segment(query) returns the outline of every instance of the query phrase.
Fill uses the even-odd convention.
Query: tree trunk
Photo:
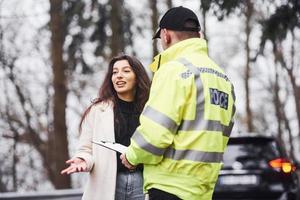
[[[275,58],[276,67],[275,74],[275,82],[274,89],[273,94],[274,92],[274,98],[273,98],[276,115],[278,126],[277,130],[278,134],[278,137],[277,137],[280,143],[285,144],[286,144],[283,139],[283,135],[282,128],[281,124],[283,123],[288,134],[289,138],[289,149],[288,156],[293,160],[295,160],[294,149],[292,132],[289,123],[289,121],[285,113],[284,106],[283,102],[280,100],[279,95],[279,89],[280,91],[279,84],[278,75],[277,62],[278,64],[276,57]],[[283,145],[284,151],[287,151],[287,148],[284,147],[287,145]]]
[[[16,132],[14,133],[13,150],[13,162],[12,166],[13,180],[13,191],[18,191],[17,170],[16,170],[18,158],[17,151],[18,135],[18,133]]]
[[[296,109],[298,121],[298,136],[300,139],[300,85],[297,85],[295,77],[295,75],[293,75],[293,70],[295,67],[294,63],[295,55],[295,35],[293,30],[291,31],[292,37],[291,55],[291,70],[288,71],[289,75],[290,78],[292,83],[294,96],[295,100]]]
[[[298,134],[300,137],[300,87],[298,86],[297,85],[295,75],[294,75],[292,70],[291,69],[287,69],[288,75],[290,79],[290,81],[292,85],[294,97],[296,110],[298,124],[298,128],[299,134]]]
[[[5,50],[4,52],[3,32],[4,32],[0,22],[0,67],[2,64],[3,70],[6,66],[5,65],[6,62],[4,54]],[[0,170],[0,192],[8,192],[7,184],[4,181],[5,177],[1,169]],[[13,182],[13,187],[16,192],[17,187],[16,186],[16,174],[15,157],[15,150],[13,153],[12,174]],[[3,91],[5,92],[1,92],[3,96],[7,98],[8,94],[7,95],[7,90]],[[13,149],[15,149],[16,142],[14,139]],[[0,10],[2,9],[1,6],[1,2],[0,5]],[[6,107],[6,111],[8,114],[8,110]],[[2,160],[2,159],[6,159],[2,157],[1,162]],[[0,21],[1,23],[1,19],[0,17]],[[2,118],[2,115],[1,116]]]
[[[173,7],[173,3],[172,0],[167,0],[167,5],[168,9],[172,8]],[[156,1],[157,0],[155,0],[155,1]]]
[[[276,70],[275,68],[275,81],[273,91],[273,102],[274,104],[277,121],[277,135],[278,141],[282,144],[284,144],[281,124],[283,120],[282,113],[282,105],[279,97],[279,93],[280,87],[279,89],[278,71],[277,66],[275,66]],[[277,64],[276,60],[275,62],[275,65]],[[284,146],[286,145],[282,145]]]
[[[158,15],[157,4],[157,0],[151,0],[150,3],[150,5],[152,13],[151,17],[152,25],[152,32],[153,34],[152,33],[153,37],[156,32],[158,28]],[[158,54],[157,41],[158,40],[152,40],[152,55],[153,57]]]
[[[209,2],[205,0],[201,0],[200,9],[202,13],[202,18],[201,31],[203,35],[203,37],[207,42],[207,47],[208,45],[209,39],[207,33],[207,31],[206,16],[208,9],[209,11],[210,6],[210,2]],[[209,53],[209,47],[208,49],[208,55]]]
[[[4,183],[3,177],[5,176],[3,175],[1,169],[0,171],[0,190],[1,194],[3,192],[8,192],[7,185],[8,184]]]
[[[122,25],[123,27],[122,17],[121,19],[122,15],[123,0],[110,0],[111,10],[110,16],[111,20],[111,28],[112,32],[110,45],[111,53],[111,57],[118,55],[119,53],[124,51],[125,46],[124,41],[123,30]]]
[[[282,112],[283,116],[284,124],[289,136],[289,146],[290,144],[289,153],[289,158],[291,158],[293,160],[297,159],[295,157],[294,149],[295,150],[294,145],[293,141],[294,142],[292,133],[288,118],[287,117],[285,113],[283,108],[285,107],[283,105],[281,106],[283,111]]]
[[[287,72],[288,70],[288,76],[289,74],[290,81],[292,85],[293,92],[294,98],[295,103],[296,111],[298,126],[298,138],[300,138],[300,87],[298,86],[297,86],[295,77],[292,70],[286,68]],[[290,137],[292,137],[291,135]],[[294,151],[293,152],[294,154]]]
[[[279,47],[277,46],[281,44],[277,44],[274,40],[273,45],[273,50],[275,58],[287,72],[290,80],[291,86],[292,84],[292,89],[295,101],[296,112],[298,124],[298,136],[300,137],[300,93],[299,86],[297,86],[295,76],[293,73],[293,71],[294,65],[292,61],[291,66],[292,67],[288,67],[287,64],[284,59],[283,54],[281,50],[282,49],[280,45]],[[294,152],[294,148],[292,140],[292,135],[290,127],[286,115],[285,118],[285,125],[289,132],[290,148],[290,154],[291,158],[295,158]],[[292,47],[292,59],[294,58],[293,51],[294,51]]]
[[[52,172],[49,177],[56,189],[70,188],[71,186],[70,176],[64,176],[60,175],[60,171],[65,167],[65,161],[69,158],[68,145],[67,135],[66,118],[66,114],[67,86],[66,69],[65,64],[63,60],[63,47],[65,35],[63,31],[63,13],[62,6],[63,0],[50,0],[50,20],[51,42],[51,55],[53,75],[53,85],[54,89],[53,104],[53,132],[49,134],[49,145],[48,160],[50,164],[50,168]]]
[[[13,190],[11,191],[15,192],[18,191],[18,184],[17,167],[18,162],[17,147],[19,140],[19,134],[18,132],[12,124],[11,119],[8,124],[9,128],[12,132],[13,136],[10,138],[13,140],[12,151],[13,156],[12,161],[12,172]],[[10,116],[10,109],[8,105],[6,105],[5,112],[6,116]],[[7,90],[4,91],[7,102],[9,102],[9,98],[7,96]]]
[[[207,31],[206,20],[206,11],[204,10],[202,10],[203,23],[202,24],[201,30],[205,39],[208,41]]]
[[[250,22],[253,12],[253,5],[251,1],[249,0],[247,0],[246,13],[245,12],[246,20],[246,28],[245,26],[246,40],[245,44],[246,46],[246,57],[245,76],[245,82],[246,110],[246,119],[247,131],[249,132],[253,132],[253,120],[251,108],[250,95],[250,86],[249,86],[251,70],[250,69],[250,53],[249,40],[251,31]]]
[[[292,89],[294,97],[296,112],[298,128],[298,137],[300,137],[300,86],[298,86],[296,81],[296,77],[294,73],[294,63],[292,62],[290,67],[288,67],[283,55],[282,48],[280,45],[279,47],[277,46],[281,44],[276,44],[275,42],[273,43],[275,51],[275,55],[280,63],[281,63],[282,67],[286,70],[290,80],[291,86],[292,84]],[[294,50],[292,45],[292,52],[291,50],[292,56],[292,60],[294,59]],[[292,31],[293,36],[294,38],[294,35]],[[292,43],[294,43],[293,41]]]

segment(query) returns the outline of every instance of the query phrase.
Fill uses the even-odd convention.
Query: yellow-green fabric
[[[128,161],[134,165],[144,163],[144,191],[155,188],[171,193],[182,199],[193,200],[210,200],[221,166],[222,156],[227,144],[233,124],[233,116],[235,111],[233,86],[222,69],[207,56],[207,45],[205,40],[198,38],[194,38],[179,42],[169,48],[156,57],[150,68],[155,72],[151,87],[149,99],[140,118],[140,124],[132,138],[126,154]]]

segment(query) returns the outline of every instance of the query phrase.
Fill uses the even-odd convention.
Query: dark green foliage
[[[97,4],[94,4],[93,9],[97,9],[98,11],[98,19],[95,26],[94,25],[94,30],[91,36],[90,37],[90,41],[93,42],[97,42],[97,46],[94,53],[96,57],[97,56],[101,56],[103,54],[103,50],[104,48],[107,44],[107,39],[108,37],[105,28],[109,22],[109,13],[108,9],[106,5]]]
[[[111,5],[108,3],[102,3],[97,0],[66,0],[63,5],[64,11],[64,32],[66,37],[65,48],[67,68],[70,72],[74,71],[85,74],[88,73],[93,73],[93,66],[88,65],[83,55],[84,51],[82,46],[87,43],[95,43],[94,56],[107,58],[110,57],[110,51],[103,51],[108,48],[110,44],[111,36],[113,36],[107,32],[111,29]],[[124,6],[124,1],[117,1],[118,5],[121,9],[119,13],[118,22],[117,24],[119,32],[122,50],[133,43],[132,38],[131,26],[133,20],[131,11]]]
[[[201,7],[205,12],[208,11],[212,2],[213,1],[207,0],[200,0],[201,4]]]
[[[245,5],[246,4],[246,0],[201,0],[201,6],[204,11],[206,11],[210,9],[212,9],[212,10],[219,20],[222,20],[227,16],[234,12],[235,12],[239,14],[241,10]]]
[[[69,0],[64,2],[64,19],[65,36],[71,41],[65,46],[67,53],[67,59],[66,61],[68,70],[75,71],[75,70],[84,74],[93,72],[92,67],[87,64],[83,56],[83,50],[82,48],[83,44],[89,40],[86,33],[89,28],[94,25],[96,27],[95,31],[97,35],[102,41],[95,37],[100,46],[104,43],[106,36],[104,31],[105,25],[101,26],[97,26],[98,21],[95,22],[91,15],[85,12],[92,12],[92,10],[87,10],[88,1],[74,0]],[[102,19],[106,17],[99,16],[99,21],[103,24]],[[101,10],[99,13],[101,15],[106,13]]]
[[[259,21],[261,22],[263,35],[261,37],[261,48],[259,52],[261,53],[267,40],[276,41],[281,41],[286,38],[287,33],[295,28],[300,26],[300,0],[289,0],[286,4],[276,8],[275,12],[267,18]],[[201,5],[202,9],[206,11],[210,9],[212,10],[219,20],[223,20],[227,16],[232,13],[238,13],[246,9],[247,4],[247,0],[201,0]],[[274,3],[273,1],[269,1],[270,3]],[[253,3],[257,3],[254,0]]]
[[[271,40],[272,42],[281,41],[286,38],[286,36],[289,31],[293,31],[295,28],[300,26],[300,8],[299,1],[295,0],[291,1],[288,1],[290,2],[286,5],[281,5],[283,6],[277,8],[274,14],[273,14],[267,19],[263,21],[262,20],[262,25],[263,31],[261,45],[265,44],[266,40]]]
[[[133,39],[132,41],[133,34],[131,30],[131,26],[133,21],[132,14],[130,11],[131,10],[125,9],[123,19],[122,18],[123,22],[123,26],[124,38],[124,43],[125,47],[128,46],[132,46],[133,44]]]

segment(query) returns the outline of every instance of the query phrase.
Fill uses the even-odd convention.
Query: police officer
[[[184,199],[189,200],[211,200],[221,165],[222,157],[228,141],[233,125],[233,116],[235,112],[235,97],[232,83],[222,69],[208,57],[206,41],[200,37],[200,25],[197,17],[193,11],[184,7],[175,7],[167,11],[160,21],[159,28],[153,39],[160,38],[164,51],[156,57],[150,67],[154,73],[149,99],[140,118],[140,125],[135,132],[131,140],[131,144],[125,154],[121,155],[122,163],[129,168],[133,168],[136,164],[144,163],[144,190],[149,193],[150,200]]]

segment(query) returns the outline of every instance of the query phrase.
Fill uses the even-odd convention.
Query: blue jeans
[[[117,175],[116,187],[115,200],[144,200],[145,196],[143,193],[143,175],[141,171],[138,171],[134,172],[119,172]]]

